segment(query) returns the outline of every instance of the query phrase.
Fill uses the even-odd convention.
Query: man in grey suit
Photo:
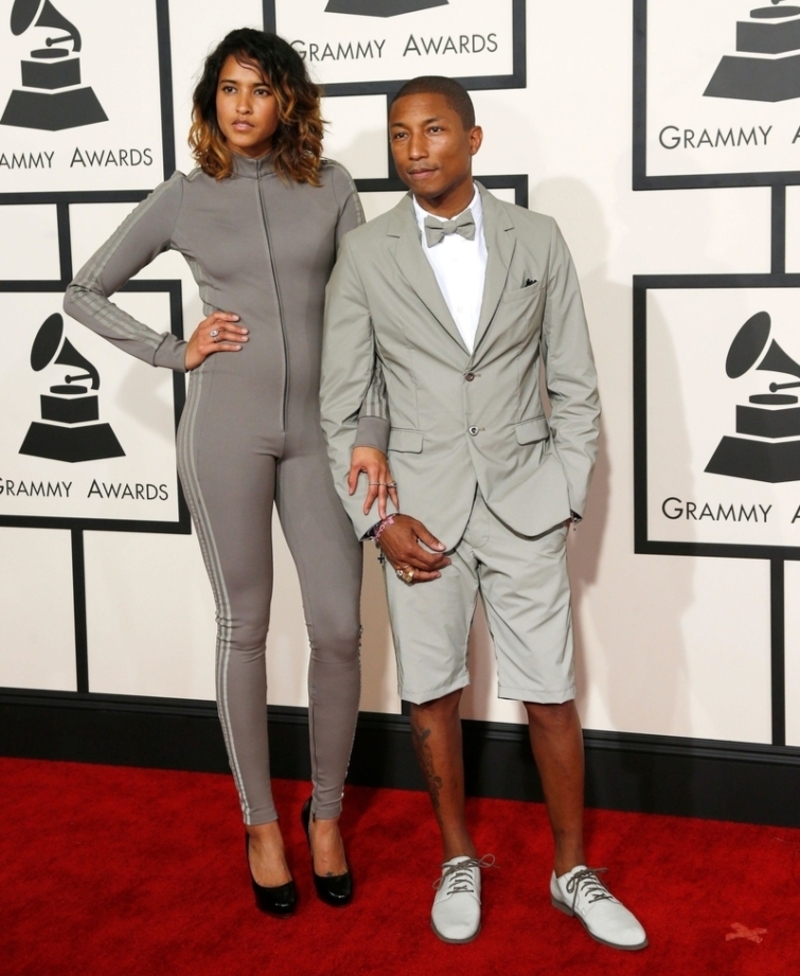
[[[578,282],[567,247],[553,219],[501,202],[472,180],[472,159],[483,140],[468,93],[457,82],[429,76],[407,83],[392,101],[389,122],[391,146],[398,174],[412,192],[393,210],[346,236],[329,286],[323,354],[322,416],[336,483],[359,538],[373,537],[394,571],[385,575],[402,698],[411,703],[411,733],[442,835],[444,860],[432,911],[433,931],[447,942],[470,942],[480,929],[480,867],[465,819],[463,764],[459,701],[469,680],[466,657],[469,630],[478,594],[483,601],[497,653],[499,696],[524,702],[555,842],[555,863],[550,885],[552,905],[580,920],[595,939],[624,950],[646,946],[645,930],[585,864],[583,850],[583,745],[573,677],[571,614],[565,550],[568,524],[581,518],[597,450],[599,407],[595,370]],[[369,506],[377,492],[385,511],[388,485],[358,485],[367,447],[352,451],[359,411],[376,372],[382,374],[390,419],[389,452],[401,508],[376,523]],[[542,361],[552,413],[546,419],[539,386]]]

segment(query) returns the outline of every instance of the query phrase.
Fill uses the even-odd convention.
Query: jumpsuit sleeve
[[[359,415],[368,403],[368,395],[375,382],[375,349],[372,323],[367,297],[357,271],[350,241],[345,239],[328,285],[322,349],[321,418],[337,491],[359,539],[363,538],[376,522],[374,513],[364,515],[363,509],[366,487],[361,481],[355,495],[349,495],[346,480],[350,465],[350,458],[357,432],[364,418]]]
[[[371,381],[358,413],[358,422],[352,447],[365,447],[374,448],[386,455],[388,451],[388,444],[390,428],[388,402],[385,384],[379,360],[375,357]],[[342,241],[348,232],[366,221],[356,187],[349,173],[339,164],[335,164],[335,170],[333,176],[337,198],[340,202],[339,218],[337,225],[337,253],[339,253]]]
[[[185,373],[185,350],[187,343],[170,332],[160,334],[134,318],[110,301],[110,297],[158,255],[170,248],[173,232],[181,205],[184,175],[178,173],[160,186],[134,210],[77,274],[67,289],[64,302],[65,312],[125,352],[155,366],[163,366]]]

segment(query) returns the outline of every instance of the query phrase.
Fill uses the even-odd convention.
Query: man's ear
[[[470,151],[471,155],[475,155],[479,150],[482,144],[483,136],[483,132],[481,126],[475,126],[470,130],[469,137]]]

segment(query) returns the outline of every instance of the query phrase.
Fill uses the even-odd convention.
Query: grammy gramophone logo
[[[41,420],[31,423],[19,453],[37,457],[69,462],[77,462],[124,456],[125,452],[109,424],[100,422],[98,396],[94,391],[99,390],[100,380],[98,371],[64,336],[63,316],[55,313],[47,318],[38,331],[33,343],[30,360],[31,368],[37,373],[53,363],[80,371],[76,375],[69,371],[65,374],[63,383],[51,386],[48,393],[41,395]]]
[[[54,131],[107,121],[107,116],[91,87],[81,86],[80,52],[82,45],[81,35],[76,27],[54,7],[50,0],[14,0],[10,21],[11,32],[16,37],[33,30],[34,44],[43,44],[30,51],[30,57],[21,61],[22,88],[12,90],[0,123],[5,125]]]
[[[762,310],[748,319],[733,339],[726,361],[726,374],[733,379],[741,377],[751,369],[788,374],[796,379],[791,382],[769,384],[769,392],[750,395],[748,404],[739,404],[736,408],[736,436],[724,436],[705,469],[709,473],[771,483],[778,483],[800,480],[800,397],[778,391],[800,387],[800,366],[773,340],[767,348],[771,326],[770,314]]]
[[[449,4],[449,0],[329,0],[324,12],[385,18],[445,5]]]
[[[736,53],[723,56],[705,92],[704,96],[771,102],[776,102],[800,97],[800,6],[784,4],[784,0],[771,0],[771,5],[750,9],[749,18],[736,22]]]

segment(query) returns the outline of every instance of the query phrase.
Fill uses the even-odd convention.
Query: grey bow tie
[[[441,242],[445,236],[456,233],[468,240],[474,240],[476,229],[474,219],[469,208],[454,220],[446,220],[442,222],[433,217],[425,217],[424,224],[427,246],[432,247]]]

